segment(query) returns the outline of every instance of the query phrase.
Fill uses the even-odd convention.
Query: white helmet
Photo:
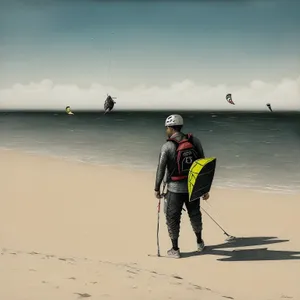
[[[174,114],[175,115],[171,115],[166,118],[165,123],[165,127],[180,126],[184,125],[183,124],[183,119],[180,115]]]

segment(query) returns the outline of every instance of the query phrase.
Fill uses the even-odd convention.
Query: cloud
[[[213,110],[264,110],[266,103],[271,103],[274,110],[300,110],[300,76],[295,79],[283,79],[277,83],[268,83],[258,80],[251,81],[247,86],[230,86],[223,84],[213,86],[207,85],[197,85],[193,82],[189,80],[175,83],[167,87],[149,87],[145,85],[139,86],[129,89],[120,89],[112,87],[106,87],[94,82],[89,88],[81,88],[75,84],[55,84],[52,80],[46,79],[38,83],[32,83],[25,85],[17,83],[10,88],[0,90],[0,110],[18,109],[22,110],[29,109],[40,109],[51,110],[64,109],[65,106],[70,105],[74,111],[79,110],[102,110],[104,102],[107,92],[116,97],[116,109],[123,110],[144,110],[162,109]],[[233,99],[236,104],[235,106],[228,104],[225,99],[226,93],[232,93]]]

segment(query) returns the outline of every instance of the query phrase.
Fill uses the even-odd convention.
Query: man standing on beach
[[[177,152],[178,142],[188,139],[194,147],[192,151],[194,155],[194,160],[204,158],[204,152],[200,140],[193,136],[188,136],[181,132],[183,125],[183,118],[179,115],[174,114],[167,117],[165,122],[166,132],[168,139],[161,149],[156,175],[155,186],[155,195],[158,199],[162,197],[160,190],[160,186],[166,174],[167,191],[165,209],[166,219],[169,235],[172,242],[172,248],[167,252],[168,256],[175,258],[180,258],[180,251],[178,245],[180,226],[181,213],[183,208],[183,204],[185,204],[193,230],[196,234],[198,251],[202,251],[205,246],[202,237],[202,215],[200,209],[200,199],[189,202],[189,198],[187,180],[187,176],[177,176],[180,171],[178,169],[178,165],[183,164],[177,161]],[[204,201],[210,197],[208,193],[203,196]]]

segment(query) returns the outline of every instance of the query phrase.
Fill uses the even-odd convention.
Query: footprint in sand
[[[136,274],[138,273],[130,270],[126,270],[128,273]]]
[[[193,284],[193,286],[194,288],[199,290],[203,290],[203,288],[201,286]]]
[[[79,295],[80,298],[86,298],[91,297],[91,295],[86,293],[73,293]]]

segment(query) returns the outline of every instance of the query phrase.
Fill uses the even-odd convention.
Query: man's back
[[[164,181],[167,182],[168,190],[175,193],[187,193],[188,191],[187,183],[187,179],[182,180],[178,181],[171,181],[170,177],[174,171],[174,167],[176,166],[176,150],[177,148],[175,143],[171,141],[167,141],[162,147],[161,150],[158,168],[157,169],[156,179],[156,183],[161,182],[161,178],[165,177]],[[196,137],[192,136],[192,142],[198,155],[198,158],[204,158],[204,154],[202,146],[200,140]],[[187,137],[183,132],[176,132],[171,138],[176,140],[179,142]]]

